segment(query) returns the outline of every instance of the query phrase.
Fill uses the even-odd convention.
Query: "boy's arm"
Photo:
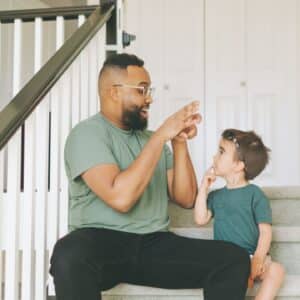
[[[196,200],[194,211],[194,216],[195,222],[199,225],[203,225],[207,224],[210,220],[212,216],[212,212],[207,208],[207,200],[208,190],[211,184],[215,181],[216,177],[214,173],[214,169],[211,167],[205,174],[203,178],[200,186],[198,190],[198,194]]]
[[[271,245],[272,237],[272,228],[270,224],[265,223],[261,223],[257,226],[259,226],[259,236],[257,248],[251,261],[251,276],[253,279],[260,275],[264,271],[263,268],[263,264],[266,257],[269,251]]]
[[[212,216],[212,215],[211,211],[207,208],[207,190],[202,187],[199,187],[198,194],[196,200],[194,211],[194,216],[195,222],[199,225],[203,225],[207,224],[210,220]]]

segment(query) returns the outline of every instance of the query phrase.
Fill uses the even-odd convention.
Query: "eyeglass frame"
[[[132,88],[140,90],[142,90],[142,93],[143,97],[148,98],[146,97],[151,97],[151,99],[155,91],[155,88],[153,87],[140,86],[125,84],[115,84],[112,86],[119,87],[125,87]]]

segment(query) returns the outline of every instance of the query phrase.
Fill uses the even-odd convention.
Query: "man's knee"
[[[250,273],[250,258],[248,252],[244,249],[232,243],[226,242],[225,246],[226,250],[225,252],[227,253],[230,258],[230,261],[244,272],[248,274]]]
[[[76,272],[82,268],[84,260],[88,255],[88,251],[87,247],[78,241],[77,241],[67,236],[64,239],[58,240],[54,248],[50,263],[51,263],[50,272],[54,277],[58,274],[61,276],[68,275],[66,276],[71,276],[76,274]]]

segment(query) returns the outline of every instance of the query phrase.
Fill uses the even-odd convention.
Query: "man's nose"
[[[151,95],[145,97],[145,101],[147,104],[151,104],[153,101],[153,99]]]

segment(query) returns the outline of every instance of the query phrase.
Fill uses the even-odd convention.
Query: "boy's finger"
[[[254,281],[250,276],[248,279],[248,288],[252,288],[254,285]]]

